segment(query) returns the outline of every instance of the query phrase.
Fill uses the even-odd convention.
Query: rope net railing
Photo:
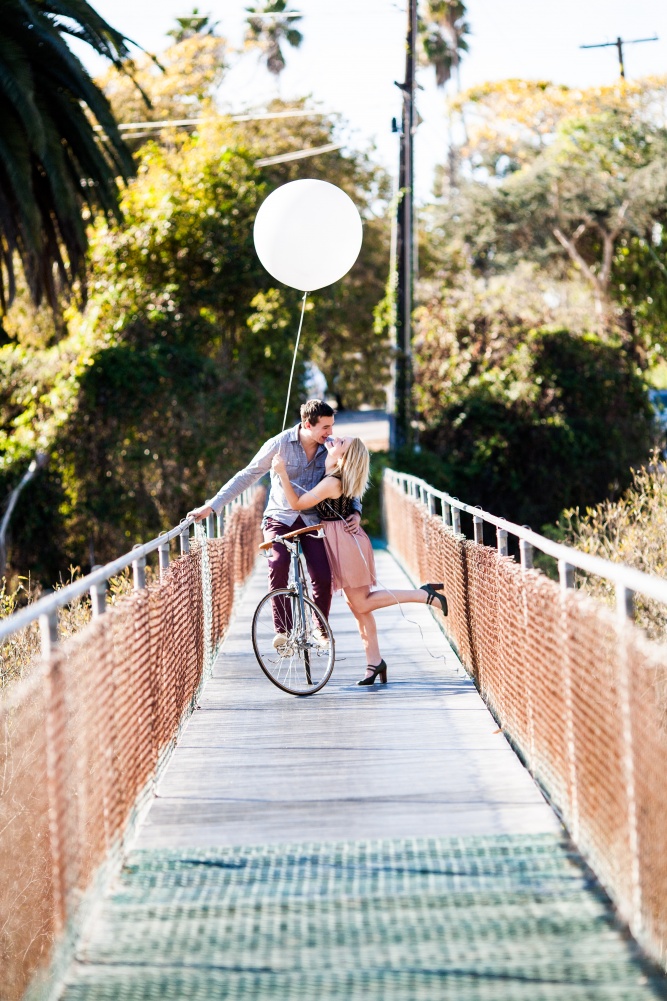
[[[246,578],[255,562],[264,497],[259,489],[229,512],[221,538],[205,537],[202,530],[185,553],[163,569],[158,583],[138,590],[94,618],[82,632],[61,643],[53,644],[42,665],[0,701],[0,999],[17,1001],[53,959],[54,945],[63,940],[80,918],[80,903],[105,860],[117,854],[136,814],[152,791],[154,780],[195,700],[231,618],[235,586]]]
[[[452,526],[449,506],[443,498],[443,515],[434,512],[433,497],[411,489],[405,477],[389,473],[384,482],[383,511],[389,547],[411,575],[421,581],[444,581],[450,609],[444,626],[461,659],[505,733],[547,795],[636,938],[664,966],[667,959],[667,685],[667,646],[649,642],[633,623],[575,589],[564,587],[479,541],[469,540]]]

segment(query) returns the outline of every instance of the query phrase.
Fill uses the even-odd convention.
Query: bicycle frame
[[[289,549],[290,555],[294,586],[298,595],[299,633],[303,636],[305,633],[306,612],[304,602],[304,587],[301,572],[300,558],[301,556],[301,547],[298,538],[293,541],[285,540],[283,544]],[[305,661],[307,683],[312,683],[309,658],[307,652],[304,657]]]
[[[270,550],[278,543],[284,544],[289,554],[290,580],[285,586],[270,590],[260,601],[255,611],[251,628],[253,647],[261,668],[272,683],[287,693],[302,696],[314,694],[324,686],[331,676],[335,659],[334,638],[326,617],[313,601],[308,588],[308,579],[302,558],[303,554],[300,537],[304,529],[294,532],[292,538],[276,537],[263,543],[259,549],[268,557]]]

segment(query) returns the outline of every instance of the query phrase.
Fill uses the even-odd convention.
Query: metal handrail
[[[532,565],[530,554],[525,551],[526,546],[535,548],[558,561],[562,587],[572,587],[574,583],[572,569],[576,568],[613,582],[617,590],[617,604],[621,613],[629,614],[632,594],[638,592],[667,605],[667,580],[631,567],[595,556],[551,540],[530,529],[494,515],[477,506],[472,506],[445,492],[438,490],[418,477],[386,469],[384,474],[387,481],[402,489],[412,497],[425,503],[433,514],[430,498],[439,500],[442,505],[442,512],[445,523],[450,529],[448,510],[471,514],[475,524],[490,523],[498,530],[498,550],[507,555],[506,541],[507,533],[516,537],[525,544],[522,548],[522,563],[528,567]]]
[[[105,565],[97,567],[88,574],[63,588],[44,597],[0,622],[0,641],[38,620],[42,621],[44,630],[50,631],[50,642],[54,642],[56,625],[54,618],[58,610],[87,592],[93,597],[93,614],[100,614],[104,609],[104,595],[108,580],[118,574],[131,565],[135,566],[135,589],[143,588],[143,573],[137,574],[137,568],[144,568],[147,555],[160,550],[160,566],[162,571],[168,564],[168,547],[173,540],[180,536],[182,553],[189,550],[189,530],[195,523],[195,519],[191,517],[184,519],[176,526],[144,544],[135,546],[132,550]],[[257,488],[249,488],[236,500],[231,502],[225,509],[247,503]],[[209,538],[215,535],[214,519],[209,516],[206,526]],[[217,519],[218,537],[224,532],[224,516]],[[48,638],[44,636],[47,646]]]

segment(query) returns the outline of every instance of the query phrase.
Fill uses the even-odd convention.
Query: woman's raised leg
[[[366,587],[344,589],[349,604],[355,614],[355,608],[362,613],[372,612],[378,609],[401,603],[427,603],[429,595],[423,589],[403,589],[392,591],[382,589],[373,591]]]
[[[373,613],[375,610],[401,603],[415,603],[426,604],[429,600],[429,595],[424,589],[401,589],[393,591],[382,589],[373,591],[366,587],[345,588],[344,592],[346,600],[357,622],[368,665],[366,676],[372,677],[374,668],[382,662],[377,635],[377,629]]]

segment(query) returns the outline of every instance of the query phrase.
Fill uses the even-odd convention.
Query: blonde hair
[[[341,479],[342,494],[349,497],[362,497],[368,486],[370,463],[370,456],[367,448],[360,438],[354,437],[351,442],[346,452],[338,461],[338,469]]]

